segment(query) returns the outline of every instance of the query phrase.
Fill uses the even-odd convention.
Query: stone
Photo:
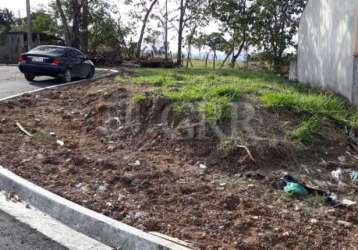
[[[204,164],[199,164],[199,168],[203,170],[206,170],[207,168],[208,167]]]
[[[346,221],[340,220],[339,221],[338,219],[337,224],[340,225],[347,227],[351,227],[352,225],[352,223]]]
[[[97,190],[99,192],[103,193],[107,191],[107,186],[105,183],[104,185],[100,185]]]
[[[357,204],[357,202],[347,199],[344,199],[340,202],[344,205],[349,207],[352,206],[353,206]]]
[[[101,126],[97,127],[95,130],[97,135],[100,136],[107,136],[109,134],[109,130],[105,127]]]
[[[313,224],[317,224],[318,222],[318,220],[313,218],[311,220],[310,218],[310,223]]]
[[[139,167],[141,164],[142,163],[138,160],[134,161],[136,162],[128,163],[128,166],[135,167]]]
[[[36,159],[41,160],[42,160],[46,157],[42,154],[40,153],[36,155]]]
[[[338,160],[341,162],[345,162],[346,161],[346,157],[345,156],[342,156],[338,157]]]

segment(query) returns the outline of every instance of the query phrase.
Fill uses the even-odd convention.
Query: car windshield
[[[43,53],[50,54],[63,55],[65,53],[65,49],[60,47],[50,46],[40,46],[31,50],[30,53]]]

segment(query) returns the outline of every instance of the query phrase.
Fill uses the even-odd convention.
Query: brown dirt
[[[201,126],[196,113],[181,118],[168,109],[168,125],[160,118],[170,104],[170,100],[147,93],[148,99],[135,104],[131,99],[132,93],[152,91],[150,87],[142,87],[121,84],[112,80],[106,80],[97,83],[48,91],[38,94],[29,95],[0,104],[0,163],[21,176],[47,189],[84,206],[146,231],[157,231],[192,243],[198,249],[356,249],[358,242],[357,207],[340,209],[323,206],[314,201],[290,200],[272,185],[282,171],[286,171],[309,184],[344,195],[357,198],[357,187],[352,185],[342,188],[330,178],[330,172],[338,167],[346,169],[355,167],[357,163],[357,153],[344,136],[328,123],[322,129],[320,139],[312,146],[307,147],[288,141],[284,132],[297,124],[298,118],[288,114],[278,114],[262,108],[254,97],[248,96],[246,100],[256,108],[255,117],[250,121],[257,137],[244,132],[241,143],[247,145],[256,162],[251,161],[245,149],[235,147],[230,141],[220,142],[208,125]],[[30,138],[22,133],[15,125],[16,120],[34,135]],[[338,219],[351,223],[349,227],[338,224]],[[224,131],[229,130],[226,122],[219,126]],[[56,145],[56,139],[64,141],[65,146]],[[343,162],[336,159],[342,155],[346,156]]]

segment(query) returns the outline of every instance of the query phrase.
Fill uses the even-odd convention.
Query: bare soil
[[[332,179],[330,172],[340,167],[346,170],[355,168],[358,161],[356,147],[350,143],[347,137],[332,124],[325,124],[315,144],[306,147],[288,140],[285,131],[295,126],[299,119],[290,114],[279,114],[263,108],[254,96],[244,97],[243,102],[251,104],[255,111],[249,122],[251,131],[246,126],[240,127],[241,140],[235,143],[247,146],[255,161],[251,159],[246,149],[227,141],[220,141],[212,127],[201,123],[198,114],[179,115],[172,111],[170,101],[158,95],[150,94],[151,87],[130,85],[111,80],[28,95],[0,104],[0,163],[21,176],[70,200],[123,222],[147,231],[156,231],[192,243],[194,248],[209,249],[358,249],[358,211],[356,206],[349,208],[333,208],[318,203],[319,198],[300,200],[290,200],[273,184],[285,171],[309,185],[336,193],[339,197],[357,199],[357,186],[352,184],[339,185]],[[147,99],[134,103],[130,97],[136,93],[146,93]],[[218,127],[227,133],[231,128],[227,120]],[[26,135],[15,125],[16,121],[31,133],[32,137]],[[243,121],[251,112],[243,108],[241,113]],[[58,145],[57,140],[64,141],[64,146]]]

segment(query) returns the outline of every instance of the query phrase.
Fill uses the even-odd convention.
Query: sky
[[[24,17],[26,14],[26,0],[0,0],[0,9],[5,8],[7,8],[14,12],[14,14],[18,17],[20,13],[21,17]],[[51,1],[49,0],[29,0],[31,1],[32,9],[36,10],[40,4],[41,5],[46,6]]]

